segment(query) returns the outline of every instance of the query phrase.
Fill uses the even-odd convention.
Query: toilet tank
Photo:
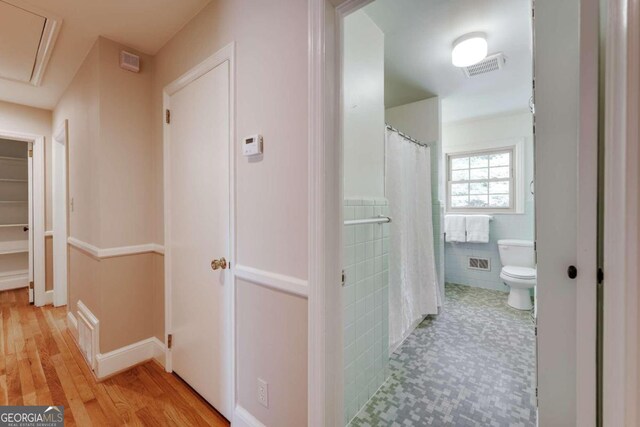
[[[503,266],[515,266],[535,268],[535,260],[534,245],[532,241],[524,240],[498,240],[500,259]]]

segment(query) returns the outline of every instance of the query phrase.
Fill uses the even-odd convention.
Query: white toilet
[[[536,286],[536,271],[534,246],[532,241],[520,240],[499,240],[498,243],[500,258],[503,266],[499,277],[511,288],[508,299],[509,306],[521,310],[530,310],[532,307],[531,299],[529,290]]]

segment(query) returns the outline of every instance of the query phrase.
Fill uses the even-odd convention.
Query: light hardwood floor
[[[154,362],[148,362],[98,383],[84,360],[66,326],[66,307],[56,308],[50,306],[39,308],[29,305],[27,290],[0,291],[0,405],[63,405],[65,409],[65,426],[113,426],[130,425],[153,426],[229,426],[228,422],[180,379],[173,375],[166,373],[160,365]]]

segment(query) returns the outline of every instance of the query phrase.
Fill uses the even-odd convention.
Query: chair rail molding
[[[235,266],[235,274],[236,278],[242,279],[253,283],[284,292],[307,298],[308,296],[308,284],[307,280],[300,279],[293,277],[267,271],[239,264]]]
[[[162,245],[154,243],[150,243],[138,245],[104,248],[99,248],[89,243],[83,241],[74,237],[68,237],[68,244],[81,250],[96,258],[101,259],[147,253],[157,253],[163,255],[164,253],[164,248]]]

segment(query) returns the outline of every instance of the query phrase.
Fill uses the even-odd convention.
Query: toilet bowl
[[[532,306],[530,294],[530,289],[536,286],[535,254],[532,241],[520,240],[499,240],[498,244],[501,262],[503,266],[500,273],[500,277],[506,285],[510,287],[510,291],[508,299],[508,305],[519,310],[530,310]]]

